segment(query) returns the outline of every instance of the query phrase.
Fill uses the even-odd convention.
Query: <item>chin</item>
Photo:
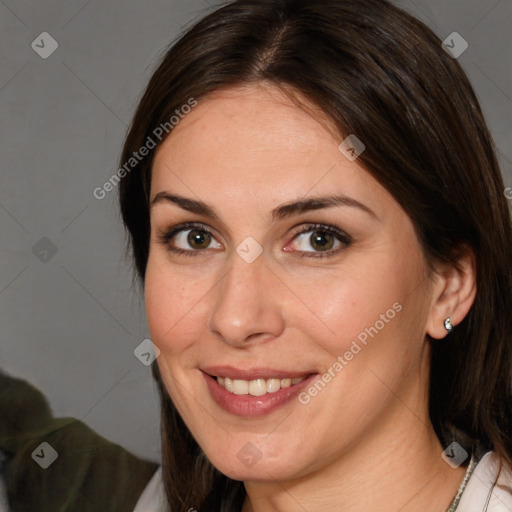
[[[230,451],[229,456],[226,452],[220,453],[205,452],[211,463],[222,473],[232,479],[242,481],[265,481],[274,482],[277,480],[292,479],[300,476],[307,471],[301,471],[302,467],[308,468],[310,465],[296,459],[296,450],[291,450],[289,453],[281,448],[278,453],[273,457],[264,454],[264,449],[260,450],[250,441],[242,443],[242,448],[236,450]]]

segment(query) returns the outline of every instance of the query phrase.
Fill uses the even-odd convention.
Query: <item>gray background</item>
[[[141,456],[157,461],[160,453],[157,395],[149,371],[132,353],[148,335],[142,295],[132,284],[130,269],[124,255],[124,231],[117,210],[117,189],[102,200],[95,199],[91,193],[115,173],[123,137],[144,87],[168,44],[189,24],[213,9],[205,0],[152,0],[147,2],[103,0],[0,0],[0,141],[1,163],[0,212],[0,368],[37,386],[48,398],[56,416],[72,416],[83,420],[100,434]],[[470,46],[459,58],[476,90],[497,145],[506,185],[512,185],[511,115],[512,111],[511,41],[512,7],[510,0],[404,1],[397,2],[431,27],[442,40],[455,31],[461,34]],[[48,59],[42,59],[30,46],[40,33],[47,32],[58,42],[59,47]],[[37,257],[38,251],[50,248],[48,238],[58,251]]]

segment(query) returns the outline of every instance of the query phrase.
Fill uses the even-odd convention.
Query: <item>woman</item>
[[[161,475],[169,510],[276,511],[386,511],[507,510],[512,507],[511,342],[511,222],[494,146],[473,90],[459,64],[427,27],[385,0],[243,0],[230,3],[198,22],[172,46],[151,79],[131,125],[121,159],[120,207],[130,238],[137,275],[144,287],[148,326],[159,355],[152,369],[161,394],[163,459]],[[156,479],[141,499],[141,507],[160,484]]]

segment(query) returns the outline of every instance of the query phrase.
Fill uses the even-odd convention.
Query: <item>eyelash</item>
[[[170,243],[173,237],[180,232],[195,229],[209,234],[213,236],[209,230],[204,225],[196,223],[184,223],[160,232],[157,236],[158,243],[162,244],[171,252],[177,254],[182,254],[187,256],[194,257],[199,255],[209,249],[191,250],[187,250],[171,246]],[[322,224],[307,224],[299,231],[294,235],[293,240],[305,233],[312,231],[318,231],[330,234],[337,238],[346,248],[352,244],[352,239],[348,234],[336,227]],[[336,249],[332,249],[327,251],[304,251],[300,258],[322,258],[334,256],[345,247],[341,246]]]

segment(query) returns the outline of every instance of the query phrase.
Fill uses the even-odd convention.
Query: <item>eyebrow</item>
[[[311,197],[290,202],[281,205],[272,210],[271,217],[273,221],[280,220],[298,214],[330,207],[343,206],[356,208],[364,212],[373,218],[378,219],[374,211],[362,203],[348,196],[342,194],[319,197]],[[221,218],[214,207],[202,201],[184,197],[164,191],[156,194],[149,204],[151,208],[160,203],[170,203],[175,204],[185,210],[208,217],[215,219]]]

